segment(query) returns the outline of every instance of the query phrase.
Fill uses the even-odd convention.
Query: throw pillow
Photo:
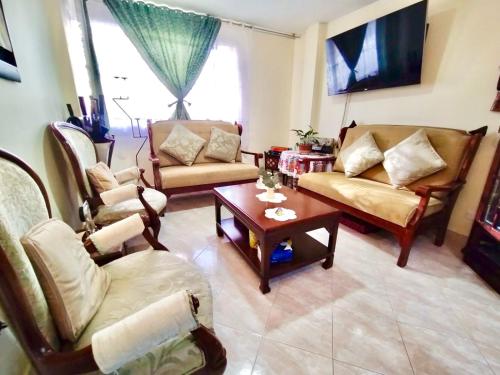
[[[207,146],[207,151],[205,155],[208,157],[226,162],[234,162],[241,142],[241,137],[236,134],[229,133],[218,128],[212,126],[211,133],[209,142]]]
[[[205,144],[206,140],[192,132],[183,126],[181,125],[176,125],[172,130],[167,138],[159,147],[159,149],[175,158],[180,162],[188,166],[192,165],[201,150]]]
[[[35,269],[50,308],[52,315],[61,337],[72,342],[76,341],[93,316],[94,316],[102,302],[110,284],[110,277],[106,271],[96,265],[84,247],[80,237],[65,223],[57,219],[50,219],[35,225],[20,239]]]
[[[388,175],[392,185],[396,187],[402,187],[407,185],[422,178],[444,169],[447,165],[446,163],[435,150],[430,143],[424,130],[421,129],[416,132],[385,152],[384,155],[385,159],[383,165]]]
[[[112,172],[106,163],[100,162],[94,166],[85,170],[92,185],[99,194],[105,191],[111,190],[115,188],[120,186],[117,180]]]
[[[344,166],[345,175],[348,177],[353,177],[360,174],[384,160],[384,155],[379,149],[371,133],[372,132],[366,132],[344,150],[341,151],[339,156],[341,159]]]

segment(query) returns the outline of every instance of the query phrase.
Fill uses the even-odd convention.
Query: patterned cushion
[[[339,156],[342,160],[344,167],[346,177],[353,177],[360,174],[384,160],[384,155],[379,149],[371,133],[370,132],[366,132],[347,148],[341,152]]]
[[[87,175],[91,183],[95,190],[99,193],[106,191],[111,190],[120,186],[118,181],[108,166],[104,162],[100,162],[95,165],[91,167],[86,169]]]
[[[160,146],[160,150],[172,156],[184,164],[189,166],[193,164],[194,161],[206,142],[205,140],[181,125],[176,125],[165,141]]]
[[[21,239],[23,245],[36,270],[39,279],[47,299],[53,316],[61,337],[70,341],[75,341],[98,309],[110,284],[110,279],[106,271],[98,267],[85,249],[79,235],[75,233],[73,229],[63,222],[57,219],[50,219],[31,228]]]
[[[234,162],[241,142],[241,137],[238,135],[229,133],[222,130],[218,128],[212,127],[210,139],[207,148],[206,156],[209,157],[226,162]]]
[[[179,258],[165,251],[146,250],[123,257],[102,267],[111,275],[111,285],[100,308],[76,344],[74,349],[80,349],[90,344],[93,333],[116,322],[127,316],[140,310],[146,306],[178,291],[189,289],[199,299],[200,305],[197,317],[200,323],[210,328],[212,327],[212,297],[210,285],[201,271]],[[190,335],[171,339],[139,359],[129,363],[117,371],[120,374],[182,374],[191,373],[205,365],[204,355],[194,343]]]
[[[94,219],[95,223],[99,225],[107,225],[128,217],[136,213],[141,213],[145,212],[142,204],[139,199],[131,199],[111,206],[107,206],[103,205],[98,207],[98,212]],[[156,190],[148,188],[145,188],[143,195],[145,199],[156,212],[159,213],[166,207],[167,197],[162,193]]]
[[[399,143],[384,153],[385,158],[383,165],[389,176],[392,185],[396,187],[402,187],[436,172],[446,168],[447,164],[434,149],[430,143],[424,130],[421,129]]]

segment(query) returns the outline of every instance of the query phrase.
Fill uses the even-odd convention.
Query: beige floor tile
[[[482,344],[500,349],[500,310],[497,305],[490,305],[480,309],[475,308],[468,306],[454,306],[453,308],[461,324],[473,340]]]
[[[355,313],[333,307],[333,355],[334,359],[385,374],[412,374],[410,363],[396,322],[377,315],[369,315],[362,311]]]
[[[291,295],[278,293],[268,318],[266,325],[266,330],[265,337],[270,339],[312,352],[326,356],[331,357],[332,353],[332,314],[331,303],[319,300],[309,295]]]
[[[478,374],[491,374],[491,371],[483,357],[472,341],[458,336],[445,333],[404,324],[400,324],[401,332],[404,341],[413,367],[416,374],[441,374],[445,375]]]
[[[488,363],[490,367],[495,374],[496,375],[500,375],[500,348],[495,348],[480,344],[476,344],[479,349],[481,353]]]
[[[345,363],[334,360],[334,375],[377,375],[381,373],[379,373],[371,371],[358,367]]]
[[[272,341],[267,339],[263,339],[254,368],[253,375],[269,375],[273,374],[280,375],[286,374],[301,375],[329,375],[333,374],[333,364],[331,358],[312,353],[283,344]]]
[[[224,374],[229,375],[250,375],[252,371],[262,337],[256,334],[234,329],[223,325],[216,325],[215,328],[217,335],[223,344],[227,352],[227,358],[228,362]]]

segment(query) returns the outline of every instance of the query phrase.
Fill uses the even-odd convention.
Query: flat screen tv
[[[426,29],[427,0],[424,0],[345,32],[334,36],[326,40],[328,95],[332,95],[360,91],[416,84],[420,83],[424,41]]]

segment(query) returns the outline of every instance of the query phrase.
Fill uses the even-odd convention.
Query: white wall
[[[468,234],[498,138],[496,134],[500,121],[500,114],[489,111],[496,92],[495,88],[499,73],[500,44],[497,39],[500,32],[500,0],[429,0],[428,19],[430,26],[425,46],[422,79],[422,84],[404,87],[370,91],[352,94],[350,106],[346,118],[346,125],[353,120],[362,124],[417,124],[470,130],[489,124],[489,135],[484,139],[468,177],[469,182],[461,194],[454,210],[449,229],[464,235]],[[319,62],[317,82],[322,92],[316,106],[319,110],[319,116],[313,123],[322,136],[338,136],[347,95],[327,96],[325,60],[323,56]],[[380,0],[357,11],[328,23],[326,37],[332,36],[355,27],[368,21],[412,4],[416,0]],[[324,38],[320,46],[324,50]]]
[[[62,215],[70,220],[73,209],[66,198],[68,193],[65,184],[65,176],[61,174],[61,166],[54,153],[52,140],[46,130],[48,122],[64,119],[67,115],[64,103],[74,103],[75,94],[61,20],[59,0],[3,0],[2,2],[22,82],[20,83],[0,79],[0,147],[18,155],[31,165],[41,177],[49,193],[54,217]]]

